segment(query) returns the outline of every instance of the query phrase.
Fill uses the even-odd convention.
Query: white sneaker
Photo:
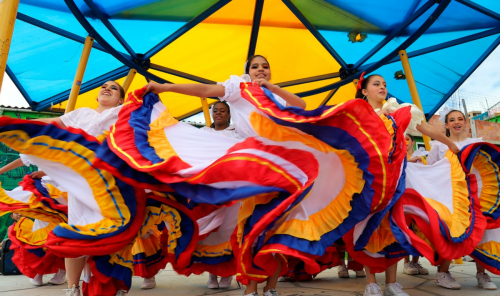
[[[408,262],[404,264],[403,274],[413,275],[417,275],[419,273],[418,269],[414,266],[412,262]]]
[[[248,294],[243,294],[243,296],[258,296],[258,293],[256,292],[252,292]]]
[[[375,283],[371,283],[367,285],[366,285],[365,289],[364,296],[383,296],[383,294],[381,288]]]
[[[356,271],[355,272],[357,278],[366,277],[366,273],[365,273],[364,269]]]
[[[43,286],[43,275],[41,274],[37,274],[32,280],[30,277],[30,283],[36,286]]]
[[[388,283],[390,284],[386,284],[386,288],[384,292],[384,296],[408,296],[410,295],[403,291],[402,286],[398,283]]]
[[[66,296],[78,296],[82,295],[80,293],[80,288],[75,285],[72,285],[74,286],[70,289],[64,289],[65,292],[66,290]]]
[[[427,275],[429,273],[428,269],[424,268],[420,263],[421,262],[416,262],[418,263],[412,263],[413,267],[417,269],[418,273],[419,274],[423,275]]]
[[[231,276],[227,277],[221,277],[221,279],[219,283],[219,288],[224,288],[222,289],[229,288],[231,285],[233,277]]]
[[[117,296],[124,296],[128,293],[124,290],[118,290],[116,294],[114,295]]]
[[[207,287],[210,289],[217,289],[219,288],[218,277],[216,275],[210,274],[209,275],[209,279],[207,283]]]
[[[453,278],[449,272],[438,272],[437,271],[435,280],[436,284],[448,289],[452,289],[456,290],[461,289],[461,285]]]
[[[478,286],[481,287],[486,290],[497,290],[497,285],[496,287],[495,283],[491,282],[491,280],[488,274],[484,273],[480,274],[477,274],[476,277],[478,282]]]
[[[152,278],[144,278],[143,282],[141,284],[140,288],[145,290],[146,289],[153,289],[156,285],[155,277],[150,277]]]
[[[66,283],[67,281],[66,274],[65,270],[59,269],[59,271],[49,280],[48,284],[56,285],[60,285]]]
[[[281,276],[278,278],[278,282],[287,282],[288,281],[286,277],[285,276]]]
[[[349,278],[349,273],[345,265],[344,266],[343,264],[338,266],[338,274],[339,278]]]
[[[269,289],[268,291],[264,292],[263,296],[264,295],[265,296],[279,296],[276,290],[274,289]]]

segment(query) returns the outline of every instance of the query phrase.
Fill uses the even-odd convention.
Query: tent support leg
[[[4,75],[6,70],[7,62],[8,55],[11,43],[13,32],[16,19],[19,2],[19,0],[4,0],[0,2],[0,92],[2,84]]]
[[[400,50],[399,54],[403,67],[406,78],[410,91],[413,103],[423,112],[422,105],[419,96],[414,78],[406,51],[407,50]],[[430,151],[430,139],[427,135],[422,135],[425,145],[427,151]],[[424,120],[425,122],[425,117]]]
[[[202,107],[207,127],[210,127],[212,123],[211,120],[210,112],[209,111],[208,102],[206,98],[200,98],[201,100]]]
[[[93,43],[94,39],[87,35],[84,45],[83,49],[79,63],[71,90],[66,108],[65,113],[68,113],[74,110],[76,103],[80,90],[83,78],[86,68],[90,53]]]
[[[124,88],[125,96],[127,92],[137,72],[135,69],[130,69],[128,74],[122,86],[123,90]]]

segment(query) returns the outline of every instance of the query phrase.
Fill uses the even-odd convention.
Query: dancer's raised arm
[[[224,86],[215,84],[168,84],[170,83],[161,84],[151,81],[150,81],[144,94],[151,92],[157,94],[164,92],[173,92],[186,95],[201,97],[205,98],[208,97],[223,97],[225,94],[225,90]]]
[[[249,57],[245,67],[245,72],[250,78],[254,86],[263,86],[286,101],[286,106],[296,106],[301,108],[305,108],[306,104],[304,100],[296,95],[275,85],[270,82],[271,74],[269,63],[265,58],[259,55]],[[152,81],[148,83],[147,88],[143,95],[149,92],[156,94],[164,92],[173,92],[192,96],[203,97],[216,97],[223,98],[226,94],[226,89],[223,85],[219,84],[214,85],[210,84],[160,84]]]

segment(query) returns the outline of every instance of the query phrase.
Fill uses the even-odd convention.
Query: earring
[[[363,100],[367,101],[367,98],[365,94],[363,97]]]

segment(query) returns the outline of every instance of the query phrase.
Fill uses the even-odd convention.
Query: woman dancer
[[[241,139],[235,129],[231,124],[230,107],[228,103],[224,101],[217,101],[213,106],[211,112],[213,121],[214,121],[210,127],[202,127],[201,130],[217,134],[236,139]],[[211,289],[225,288],[229,288],[231,284],[233,276],[222,276],[219,283],[217,275],[209,273],[209,279],[207,283],[207,287]],[[237,219],[237,215],[234,215],[234,221],[230,221],[226,222],[229,223],[236,227]],[[241,205],[238,203],[232,206],[234,207],[238,207]]]
[[[356,97],[367,101],[376,113],[385,121],[387,126],[393,122],[386,116],[393,113],[399,109],[411,106],[411,120],[408,128],[411,130],[417,130],[443,143],[456,153],[460,151],[453,142],[431,126],[423,121],[423,114],[416,106],[408,104],[399,105],[393,98],[389,99],[384,105],[387,95],[386,82],[382,76],[374,74],[363,79],[363,74],[358,83]],[[375,253],[382,251],[383,247],[388,247],[396,241],[389,228],[387,215],[383,215],[385,216],[380,225],[371,238],[369,244],[373,244],[377,241],[382,242],[377,245],[367,246],[371,253]],[[386,280],[386,288],[384,292],[384,296],[405,296],[409,295],[403,291],[401,285],[396,282],[397,266],[397,261],[401,258],[395,259],[389,261],[385,272]],[[364,267],[367,275],[367,283],[364,296],[381,296],[382,292],[380,288],[377,284],[375,274],[369,265]],[[396,147],[391,147],[392,151],[388,152],[394,155],[398,152]],[[355,259],[358,252],[349,252]],[[406,155],[406,149],[402,152]],[[358,259],[362,263],[363,258]]]
[[[269,62],[262,56],[256,55],[249,58],[245,66],[246,80],[236,76],[232,76],[229,80],[222,84],[214,85],[192,84],[193,85],[170,84],[158,84],[154,82],[149,83],[144,93],[151,92],[157,94],[163,92],[175,92],[188,95],[203,97],[218,97],[223,101],[227,101],[233,105],[233,118],[239,119],[242,124],[236,126],[236,130],[242,138],[257,136],[248,122],[245,126],[243,119],[241,121],[242,114],[249,112],[254,108],[251,104],[244,100],[239,95],[239,91],[240,83],[251,81],[254,86],[260,86],[265,87],[274,93],[279,104],[283,106],[297,106],[303,108],[305,107],[305,102],[297,96],[269,82],[271,79],[271,74]],[[278,266],[275,272],[267,278],[267,283],[264,289],[264,296],[273,296],[277,295],[276,286],[281,270],[281,261],[277,260]],[[257,281],[251,280],[248,285],[245,291],[245,295],[257,295]]]
[[[463,112],[445,107],[440,113],[440,120],[444,123],[446,130],[446,136],[450,138],[460,149],[470,144],[481,142],[483,142],[482,138],[468,138],[466,132],[467,124],[467,120]],[[450,275],[449,268],[451,261],[446,259],[438,268],[436,275],[435,281],[438,285],[448,289],[460,289],[461,285]],[[476,262],[476,266],[477,272],[476,277],[479,287],[488,290],[496,290],[497,286],[492,282],[488,274],[485,273],[485,269],[480,262]],[[431,165],[444,158],[446,153],[446,148],[439,143],[433,142],[432,147],[427,160],[428,164]]]
[[[18,217],[15,224],[10,228],[8,234],[12,244],[12,249],[16,251],[13,260],[23,274],[30,278],[30,283],[36,286],[43,286],[43,275],[55,273],[54,277],[47,283],[57,285],[66,283],[66,273],[64,269],[64,259],[57,256],[51,252],[43,249],[48,233],[56,226],[58,221],[65,221],[67,217],[64,214],[53,220],[44,221],[43,218],[48,215],[52,215],[53,210],[45,208],[50,212],[46,212],[40,203],[37,210],[29,209],[29,200],[40,200],[44,199],[63,205],[67,204],[63,193],[57,188],[57,184],[54,182],[41,171],[37,171],[28,175],[21,181],[20,186],[10,191],[5,191],[1,188],[0,197],[0,202],[6,202],[6,204],[0,205],[0,208],[9,209],[9,203],[13,202],[17,203],[10,209],[19,211],[31,218],[36,220],[34,222],[26,217]],[[29,158],[21,154],[19,159],[8,164],[0,169],[0,174],[7,172],[23,165],[30,166]],[[18,199],[24,199],[25,202],[18,202]],[[16,217],[22,214],[15,212]],[[47,205],[52,204],[48,201]]]
[[[426,164],[426,158],[428,154],[422,147],[423,151],[419,149],[416,152],[414,149],[416,143],[413,136],[408,133],[405,138],[407,145],[407,162]],[[404,259],[404,266],[403,273],[411,275],[415,275],[420,274],[424,275],[428,274],[428,270],[422,266],[419,262],[420,256],[414,256],[410,262],[410,256],[406,256]]]

